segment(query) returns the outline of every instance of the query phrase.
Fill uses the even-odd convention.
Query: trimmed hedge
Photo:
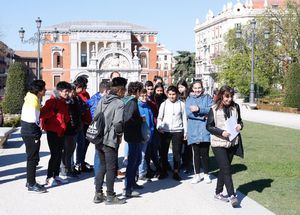
[[[286,74],[285,83],[285,92],[284,105],[289,107],[298,108],[300,111],[300,64],[298,63],[294,63],[290,65],[288,73]]]
[[[18,114],[21,113],[22,106],[26,92],[26,68],[24,64],[18,62],[14,62],[16,63],[11,64],[8,71],[8,75],[6,83],[5,94],[3,104],[3,109],[4,113],[14,114]]]

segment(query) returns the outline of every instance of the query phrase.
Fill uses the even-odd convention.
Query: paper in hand
[[[232,116],[226,120],[225,123],[225,127],[227,132],[230,133],[229,140],[231,141],[240,133],[236,130],[237,124],[237,119],[234,117]]]

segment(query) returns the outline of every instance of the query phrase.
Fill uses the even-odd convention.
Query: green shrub
[[[6,83],[5,94],[4,100],[3,103],[3,109],[4,113],[15,114],[17,114],[21,112],[23,101],[26,91],[26,66],[21,63],[17,62],[12,64],[11,64],[8,71],[8,75]]]
[[[292,107],[300,109],[300,64],[298,63],[294,63],[290,65],[289,70],[286,76],[285,83],[286,88],[285,89],[285,95],[284,102],[285,106]]]
[[[3,128],[4,127],[19,127],[21,123],[21,116],[17,116],[8,120],[4,120]]]

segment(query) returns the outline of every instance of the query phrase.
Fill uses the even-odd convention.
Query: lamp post
[[[251,55],[251,74],[250,91],[250,96],[249,101],[251,104],[255,103],[254,99],[255,100],[254,96],[255,98],[254,83],[254,62],[255,64],[254,59],[254,47],[255,33],[256,21],[257,20],[253,19],[251,21],[252,32],[251,41],[251,50],[252,48]]]
[[[22,43],[33,43],[31,44],[37,43],[37,51],[38,55],[37,64],[37,79],[41,79],[41,75],[40,60],[41,56],[40,47],[41,42],[47,42],[47,41],[43,39],[42,41],[41,37],[41,33],[40,29],[41,27],[42,21],[39,16],[35,21],[36,22],[37,32],[34,36],[27,40],[24,40],[25,31],[22,26],[19,31],[19,35]],[[56,27],[53,32],[53,36],[54,42],[57,40],[59,31],[58,31]]]
[[[254,66],[255,68],[254,53],[255,36],[256,20],[254,19],[252,19],[250,23],[251,25],[252,32],[251,33],[251,73],[250,90],[250,94],[249,101],[252,105],[253,104],[255,103],[255,99],[254,80]],[[242,37],[242,33],[241,24],[239,23],[237,24],[236,25],[236,38],[240,38]],[[264,37],[265,39],[269,39],[270,33],[270,31],[266,30],[264,33]]]

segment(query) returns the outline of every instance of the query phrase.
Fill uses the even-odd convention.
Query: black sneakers
[[[182,179],[178,173],[173,173],[173,179],[177,181],[181,181]]]
[[[37,183],[36,182],[33,186],[29,186],[29,184],[26,184],[26,186],[28,189],[28,191],[33,192],[39,193],[43,193],[47,192],[47,190],[44,186]]]
[[[229,198],[232,206],[233,207],[235,208],[239,206],[239,202],[236,196],[235,195],[231,195],[233,196],[229,196],[231,197]]]
[[[217,194],[213,197],[216,199],[224,202],[229,202],[228,198],[221,193]]]
[[[102,193],[104,192],[96,192],[94,197],[93,202],[97,204],[100,203],[104,202],[106,200],[106,196]]]

